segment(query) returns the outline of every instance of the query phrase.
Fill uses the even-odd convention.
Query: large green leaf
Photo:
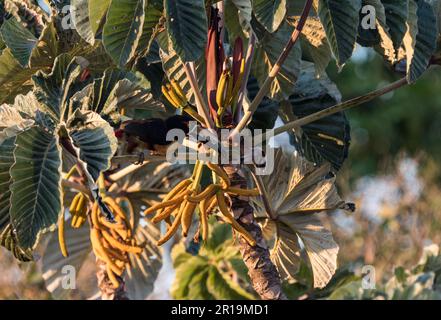
[[[253,12],[257,20],[264,26],[266,30],[272,33],[278,29],[282,22],[286,14],[286,0],[252,0]]]
[[[103,43],[106,50],[118,66],[124,67],[133,57],[141,36],[144,20],[145,0],[120,0],[118,1],[112,1],[107,15],[107,19],[103,31]]]
[[[209,269],[204,269],[204,270],[195,275],[192,279],[188,286],[188,293],[185,299],[192,300],[213,300],[215,299],[213,295],[211,295],[206,285],[208,276],[209,274]]]
[[[251,0],[225,0],[225,6],[224,17],[225,25],[230,43],[233,44],[236,38],[239,37],[246,38],[245,34],[249,33],[251,26],[252,11],[252,7]]]
[[[254,299],[254,297],[243,289],[236,283],[227,275],[223,273],[214,266],[210,266],[208,270],[208,275],[206,285],[209,293],[217,300],[239,300]]]
[[[81,110],[77,110],[70,119],[67,124],[70,135],[76,147],[79,148],[79,153],[80,159],[84,161],[87,165],[87,170],[95,181],[98,179],[100,173],[106,170],[110,167],[110,161],[117,148],[117,141],[112,128],[109,124],[96,113],[91,111],[83,112]]]
[[[326,161],[330,162],[335,170],[339,170],[347,157],[350,143],[350,126],[348,120],[343,111],[326,117],[308,124],[293,132],[294,143],[298,150],[303,155],[309,160],[317,164],[321,164]],[[296,119],[302,118],[336,104],[340,102],[341,96],[335,84],[331,82],[327,76],[323,76],[319,79],[316,79],[313,64],[305,64],[295,88],[295,93],[289,98],[289,102],[281,108],[283,121],[292,121]]]
[[[259,39],[259,43],[256,48],[252,66],[252,73],[257,79],[260,86],[264,83],[270,71],[283,51],[292,34],[293,28],[284,22],[275,33],[269,33],[256,26],[256,33]],[[296,43],[292,49],[272,84],[268,96],[273,99],[280,100],[288,98],[293,92],[295,83],[300,72],[301,52],[300,44]]]
[[[171,290],[172,296],[177,299],[254,299],[254,296],[239,285],[243,281],[248,281],[246,271],[237,272],[236,269],[247,269],[240,257],[238,248],[234,244],[232,239],[231,228],[224,224],[214,223],[214,219],[210,219],[210,235],[206,243],[201,246],[197,255],[192,255],[186,247],[184,241],[174,247],[171,253],[174,267],[176,271],[176,277]],[[237,268],[232,268],[234,263]],[[236,277],[231,276],[236,273]]]
[[[302,49],[302,59],[308,61],[313,62],[315,65],[316,73],[319,75],[325,75],[327,67],[332,57],[332,54],[327,40],[325,31],[322,25],[317,17],[309,17],[306,22],[301,35],[300,41]],[[299,17],[296,17],[295,21],[298,21]]]
[[[31,54],[30,61],[30,67],[35,68],[49,68],[52,66],[55,59],[59,54],[59,44],[58,37],[54,21],[51,21],[45,26],[36,46],[33,50]]]
[[[435,52],[436,48],[438,34],[437,21],[433,7],[424,0],[409,0],[409,5],[408,30],[404,38],[404,46],[406,50],[407,62],[407,79],[409,83],[413,83],[426,71],[433,53]]]
[[[191,61],[195,61],[202,56],[207,40],[207,20],[204,0],[164,0],[166,14],[166,25],[168,33],[173,44],[173,48],[184,62]]]
[[[65,114],[67,111],[67,103],[70,97],[84,85],[81,83],[77,83],[79,87],[74,84],[83,69],[87,63],[84,58],[78,57],[71,59],[70,54],[62,54],[56,58],[52,71],[48,74],[41,71],[37,72],[32,78],[35,87],[34,92],[37,99],[40,103],[47,107],[53,119],[57,122],[63,119],[66,119],[69,114]]]
[[[337,266],[337,256],[339,249],[338,245],[334,240],[332,234],[324,225],[317,215],[303,214],[285,216],[281,217],[279,222],[292,231],[284,236],[281,232],[279,238],[281,242],[292,240],[292,235],[294,231],[301,240],[304,245],[313,271],[314,281],[314,287],[324,288],[335,273]],[[289,252],[291,255],[293,247],[286,247],[276,251],[279,259],[287,256],[281,252]],[[287,273],[285,276],[290,279],[291,273]],[[287,249],[290,251],[285,251]]]
[[[126,78],[130,73],[121,69],[115,68],[107,68],[104,72],[103,77],[95,80],[93,84],[93,98],[91,104],[91,110],[92,110],[98,113],[102,112],[108,99],[113,89],[118,82]]]
[[[167,77],[170,81],[173,79],[177,81],[186,94],[187,98],[190,102],[194,103],[195,99],[190,83],[184,69],[184,65],[183,61],[172,47],[166,32],[161,32],[158,36],[160,51],[160,56],[162,63],[162,67]],[[205,57],[201,57],[195,64],[197,81],[201,92],[206,92],[205,61]]]
[[[10,174],[10,170],[14,162],[13,152],[15,145],[15,137],[11,137],[0,143],[0,235],[2,235],[4,231],[10,224],[10,217],[9,213],[10,205],[10,185],[12,181]]]
[[[318,0],[318,14],[326,32],[330,47],[337,61],[338,66],[342,67],[347,60],[351,57],[355,45],[359,20],[359,13],[361,6],[361,0]]]
[[[266,217],[269,209],[274,217],[274,221],[268,221],[262,226],[265,236],[275,241],[271,253],[271,257],[282,276],[290,279],[295,278],[298,269],[299,257],[303,257],[297,238],[301,239],[308,257],[307,261],[312,265],[315,287],[324,287],[332,276],[336,269],[338,247],[332,238],[332,234],[326,230],[318,218],[317,213],[344,207],[345,203],[340,199],[335,186],[335,177],[329,178],[330,166],[327,164],[317,167],[295,153],[290,156],[285,156],[282,150],[278,149],[275,154],[274,161],[274,170],[272,174],[260,178],[268,200],[264,201],[262,197],[252,198],[251,204],[257,217]],[[265,203],[269,203],[269,208]]]
[[[102,27],[101,23],[104,18],[105,18],[106,14],[111,2],[111,0],[89,0],[88,2],[89,16],[89,20],[90,26],[94,35],[98,35],[97,34],[100,30],[100,26]]]
[[[54,22],[50,22],[45,27],[36,45],[33,49],[30,56],[30,67],[23,67],[14,57],[10,48],[4,49],[0,56],[0,103],[6,102],[11,103],[17,94],[28,92],[32,85],[31,76],[39,70],[43,68],[50,68],[58,54],[58,42]]]
[[[23,118],[18,109],[14,106],[4,105],[0,105],[0,145],[7,139],[16,136],[17,134],[33,124],[35,122],[31,119],[27,119]]]
[[[130,267],[126,269],[125,283],[128,296],[133,300],[144,300],[152,293],[156,279],[162,266],[162,250],[156,245],[156,241],[160,239],[160,232],[157,227],[148,222],[147,221],[147,226],[139,226],[136,234],[139,242],[145,244],[145,249],[138,258],[135,254],[129,254]]]
[[[35,126],[17,135],[14,153],[15,162],[11,169],[11,176],[13,180],[11,187],[11,207],[10,211],[11,221],[20,246],[29,249],[34,248],[38,241],[41,233],[53,228],[62,209],[61,198],[61,153],[57,142],[57,138],[52,134],[37,126]]]
[[[185,262],[175,266],[176,277],[170,292],[175,299],[186,299],[189,289],[188,285],[191,283],[193,277],[194,277],[198,274],[207,270],[208,266],[206,259],[198,256],[192,256],[188,254],[188,258]]]
[[[95,36],[92,27],[89,14],[89,4],[90,0],[72,0],[71,3],[72,8],[71,9],[72,21],[78,34],[87,42],[93,45],[95,41]]]
[[[26,67],[28,64],[33,48],[37,45],[38,39],[16,19],[13,17],[4,22],[0,30],[1,35],[6,45],[10,48],[13,55],[21,65],[21,66]]]
[[[90,92],[80,93],[71,98],[81,102],[85,95],[91,95],[91,99],[89,108],[94,111],[100,114],[107,119],[112,118],[112,115],[122,108],[129,109],[143,109],[153,111],[163,111],[163,105],[159,101],[155,100],[150,92],[150,84],[141,73],[135,73],[115,68],[109,68],[105,70],[103,77],[95,80],[92,84],[84,89]]]
[[[273,128],[278,117],[279,103],[271,99],[264,97],[264,98],[256,110],[253,115],[252,120],[249,125],[249,129],[260,129],[264,130]],[[257,81],[254,77],[250,77],[247,86],[247,90],[249,101],[253,100],[259,91],[259,87]]]
[[[362,7],[371,6],[375,12],[369,12],[368,11],[369,15],[365,16],[361,22],[359,28],[358,43],[364,46],[373,46],[383,54],[391,64],[395,62],[396,54],[395,48],[393,42],[389,33],[389,27],[387,26],[386,19],[385,9],[383,5],[380,0],[362,0]],[[375,14],[374,19],[374,29],[366,29],[363,25],[364,19],[368,18],[369,20],[373,17],[371,15],[373,13]]]
[[[29,91],[26,95],[21,95],[21,94],[16,96],[14,101],[13,108],[14,108],[24,117],[28,119],[36,119],[37,117],[37,113],[40,112],[47,112],[47,111],[44,107],[40,105],[33,92]]]
[[[161,101],[155,100],[149,90],[141,88],[139,84],[128,79],[123,79],[118,81],[111,93],[103,109],[102,114],[109,115],[123,108],[126,110],[140,109],[152,111],[165,111]]]
[[[143,54],[148,52],[153,41],[160,21],[163,15],[162,1],[159,6],[159,4],[154,1],[149,0],[145,8],[145,18],[142,30],[142,33],[137,50]]]
[[[402,43],[405,34],[407,29],[406,23],[408,15],[408,4],[409,0],[380,0],[384,6],[386,15],[386,23],[389,28],[389,31],[395,50],[398,50]]]
[[[23,68],[15,58],[12,54],[10,49],[6,47],[2,52],[0,56],[0,103],[8,103],[12,102],[17,94],[24,93],[30,90],[32,86],[31,80],[31,76],[39,69],[35,68]]]
[[[11,224],[9,224],[2,232],[0,235],[0,245],[4,247],[12,253],[17,260],[24,262],[34,261],[33,250],[31,249],[22,248],[18,243],[17,237],[14,232]]]
[[[47,245],[42,256],[42,275],[47,289],[52,295],[53,299],[67,299],[72,290],[68,288],[63,287],[63,281],[66,276],[64,268],[66,266],[71,266],[75,269],[77,278],[84,263],[92,250],[90,239],[90,231],[89,226],[87,223],[78,229],[71,228],[70,225],[71,220],[70,219],[65,222],[65,232],[64,234],[69,257],[62,256],[59,244],[58,233],[51,234]]]
[[[253,14],[253,12],[251,0],[226,0],[224,6],[225,8],[224,13],[225,27],[227,31],[228,39],[231,46],[234,46],[234,43],[237,37],[241,37],[244,42],[244,46],[246,46],[251,33],[253,31],[251,25],[251,19],[255,23],[257,21]]]

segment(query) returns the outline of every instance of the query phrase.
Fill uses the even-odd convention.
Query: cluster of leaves
[[[441,271],[441,255],[429,251],[414,268],[407,269],[400,267],[395,268],[393,276],[384,283],[376,283],[375,289],[363,289],[362,280],[360,277],[350,277],[345,280],[343,284],[333,291],[328,297],[328,299],[376,299],[399,300],[436,300],[441,299],[440,281]]]
[[[2,149],[1,176],[1,204],[0,229],[1,243],[22,260],[30,260],[41,233],[53,229],[60,214],[67,203],[63,204],[61,183],[64,157],[69,156],[78,157],[86,166],[92,184],[98,178],[99,174],[109,168],[111,159],[117,148],[117,142],[110,124],[119,119],[118,108],[122,104],[127,108],[135,107],[140,108],[146,107],[150,110],[162,110],[162,104],[152,104],[148,81],[141,74],[115,68],[99,43],[92,47],[83,42],[61,54],[60,32],[55,27],[57,20],[52,17],[47,23],[38,39],[13,15],[3,22],[0,31],[5,47],[2,53],[2,89],[1,102],[7,102],[14,97],[12,104],[3,104],[0,108],[0,145]],[[27,89],[26,94],[16,94]],[[103,70],[103,64],[107,61],[108,65]],[[17,81],[15,77],[21,75]]]
[[[172,250],[173,265],[176,271],[176,277],[171,292],[174,299],[205,299],[209,300],[214,299],[218,300],[239,299],[256,299],[254,295],[242,287],[248,287],[250,282],[247,275],[247,269],[239,254],[237,246],[234,245],[232,238],[231,230],[226,224],[211,223],[211,230],[209,239],[205,245],[198,250],[194,255],[189,252],[183,242],[176,246]]]

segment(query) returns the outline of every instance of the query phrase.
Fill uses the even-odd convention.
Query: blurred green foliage
[[[404,151],[411,155],[428,154],[438,163],[441,159],[441,69],[439,67],[428,72],[415,84],[401,88],[401,89],[348,111],[347,115],[350,119],[352,139],[348,161],[345,167],[351,170],[351,179],[381,171],[385,168],[384,164],[400,152]],[[384,86],[393,81],[397,80],[400,76],[384,63],[382,58],[373,51],[365,49],[359,50],[361,58],[355,59],[347,64],[342,72],[338,73],[336,66],[332,64],[328,67],[328,72],[341,91],[344,100],[368,93],[373,90]]]

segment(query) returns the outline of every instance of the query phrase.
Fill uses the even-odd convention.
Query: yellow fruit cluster
[[[164,236],[156,244],[161,245],[168,241],[176,232],[181,225],[183,236],[187,236],[189,230],[192,222],[195,209],[199,208],[199,228],[204,242],[207,238],[208,234],[208,216],[211,211],[216,205],[219,207],[223,220],[231,225],[235,231],[242,235],[249,244],[255,246],[255,241],[251,235],[236,221],[227,204],[226,195],[243,196],[259,196],[258,189],[244,189],[231,187],[231,183],[226,172],[220,166],[210,163],[203,163],[199,160],[195,166],[193,174],[190,178],[182,181],[169,192],[165,197],[162,202],[147,209],[144,213],[146,215],[156,212],[156,215],[152,218],[152,222],[157,223],[164,220],[167,222],[168,228]],[[210,169],[213,175],[219,183],[214,183],[207,186],[202,192],[200,183],[204,164]]]
[[[103,201],[109,208],[115,216],[115,222],[108,221],[104,216],[100,214],[100,208],[97,202],[94,203],[91,213],[92,222],[92,226],[90,234],[93,251],[97,258],[105,262],[108,276],[114,287],[119,287],[119,282],[116,276],[121,276],[129,262],[128,254],[132,253],[138,256],[142,253],[143,248],[138,244],[126,215],[118,203],[112,197],[105,197]]]
[[[232,107],[233,114],[237,100],[239,91],[242,84],[245,67],[245,60],[242,58],[239,75],[237,80],[234,79],[231,69],[225,69],[222,73],[219,80],[217,89],[216,94],[216,103],[218,107],[218,118],[221,119],[225,111],[228,107]]]
[[[78,229],[79,228],[83,225],[87,218],[88,206],[88,200],[87,196],[80,192],[78,193],[77,193],[75,197],[74,197],[70,207],[69,210],[72,216],[71,224],[72,228]]]
[[[204,119],[199,115],[189,102],[183,90],[177,81],[173,79],[171,82],[166,84],[162,86],[162,92],[165,98],[169,101],[171,105],[178,109],[181,109],[192,117],[200,123],[204,123]]]

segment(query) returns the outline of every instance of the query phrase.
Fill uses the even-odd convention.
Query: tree
[[[296,278],[307,269],[312,270],[314,287],[324,288],[336,271],[338,246],[320,219],[320,213],[339,208],[353,211],[353,206],[340,199],[334,184],[335,177],[348,155],[351,131],[344,111],[416,81],[425,72],[440,63],[440,1],[412,0],[306,0],[303,5],[298,1],[242,0],[209,1],[197,0],[51,1],[47,12],[34,1],[5,0],[0,2],[0,150],[0,242],[20,261],[33,261],[35,251],[45,237],[50,237],[43,258],[43,270],[55,297],[67,293],[59,289],[62,266],[71,265],[78,271],[92,250],[96,258],[98,285],[103,299],[144,298],[151,290],[161,264],[161,245],[169,241],[178,243],[173,250],[174,265],[180,272],[172,291],[179,298],[239,298],[286,299],[281,281]],[[274,172],[260,177],[256,163],[216,163],[217,158],[196,161],[195,166],[166,164],[165,153],[176,145],[163,143],[167,129],[185,127],[190,118],[213,133],[223,129],[233,130],[223,142],[231,145],[245,129],[272,129],[278,116],[286,123],[273,131],[275,135],[288,131],[298,152],[292,155],[277,149],[274,154]],[[332,59],[341,70],[350,58],[357,44],[373,48],[401,78],[387,86],[343,102],[336,86],[326,75],[326,68]],[[365,28],[362,18],[367,5],[373,7],[375,28]],[[249,150],[238,147],[242,160],[261,149],[258,145]],[[255,134],[253,138],[269,139],[269,133]],[[160,233],[159,223],[167,225],[166,233]],[[204,152],[217,152],[203,143]],[[138,157],[134,149],[142,152],[141,161],[134,163]],[[170,118],[175,112],[189,117]]]

